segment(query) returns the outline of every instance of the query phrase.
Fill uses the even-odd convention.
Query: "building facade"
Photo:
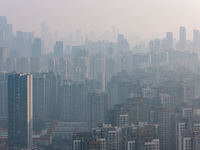
[[[32,75],[28,74],[12,74],[8,76],[8,143],[9,147],[25,148],[33,146],[32,145],[32,121],[33,117],[32,108]]]

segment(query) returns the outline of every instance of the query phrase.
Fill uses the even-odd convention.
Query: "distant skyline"
[[[99,34],[103,34],[105,30],[111,31],[113,26],[117,27],[120,31],[120,33],[132,33],[139,36],[143,40],[157,38],[155,37],[162,38],[166,36],[166,32],[173,32],[175,38],[178,40],[179,36],[179,27],[182,26],[186,27],[187,39],[192,39],[193,35],[193,29],[200,29],[200,20],[199,16],[200,12],[199,5],[200,7],[200,0],[195,0],[191,1],[187,0],[100,0],[49,0],[42,0],[38,1],[30,0],[19,0],[15,1],[11,0],[0,0],[0,16],[6,16],[8,23],[13,24],[14,31],[19,30],[28,31],[26,32],[36,31],[37,35],[40,35],[41,22],[45,22],[52,32],[52,33],[56,30],[58,31],[60,38],[71,33],[75,33],[75,29],[82,29],[83,33],[93,30]]]

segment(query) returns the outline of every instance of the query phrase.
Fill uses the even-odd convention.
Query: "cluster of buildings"
[[[0,17],[0,147],[4,148],[23,149],[49,149],[45,146],[51,146],[55,148],[59,145],[62,149],[85,150],[119,150],[123,149],[130,150],[193,150],[200,149],[200,71],[198,55],[200,51],[200,34],[198,30],[194,30],[194,38],[192,42],[186,39],[186,29],[180,26],[180,36],[177,43],[171,32],[167,32],[165,39],[157,39],[149,41],[149,46],[139,45],[131,49],[127,40],[119,33],[117,42],[100,41],[94,42],[90,40],[86,39],[84,44],[80,42],[82,38],[81,31],[77,31],[77,41],[78,45],[70,45],[60,40],[54,40],[50,39],[45,24],[42,24],[42,34],[40,39],[33,36],[35,34],[19,31],[14,36],[12,30],[12,25],[8,24],[5,17]]]

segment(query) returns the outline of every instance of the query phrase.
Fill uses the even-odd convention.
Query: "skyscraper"
[[[16,64],[16,70],[20,72],[27,72],[25,73],[29,72],[30,68],[30,59],[27,57],[19,57],[18,59],[17,57]]]
[[[2,31],[6,29],[7,22],[7,18],[4,16],[0,16],[0,31]]]
[[[41,72],[42,68],[42,61],[41,57],[37,56],[39,57],[32,57],[30,61],[30,72],[35,72],[33,73],[37,72]]]
[[[7,49],[3,47],[0,47],[0,71],[4,70],[5,68],[5,64],[7,57]]]
[[[194,47],[193,52],[198,53],[199,53],[200,43],[200,34],[199,30],[195,30],[197,29],[193,30],[193,45]]]
[[[45,114],[48,119],[57,119],[58,115],[58,105],[59,89],[61,81],[61,76],[58,74],[54,72],[50,72],[45,74],[46,75],[45,90],[45,108],[46,114]]]
[[[171,32],[167,32],[166,35],[166,49],[168,50],[173,48],[173,33]]]
[[[129,51],[130,48],[129,45],[128,41],[125,39],[123,34],[119,34],[118,37],[118,41],[116,47],[117,52],[128,51]]]
[[[106,93],[100,92],[96,92],[94,93],[88,93],[89,109],[88,108],[89,113],[88,115],[90,128],[95,128],[99,123],[103,123],[102,124],[106,122],[106,113],[108,109],[108,94]]]
[[[54,46],[54,53],[55,57],[62,57],[63,55],[63,42],[61,41],[57,41],[55,45]]]
[[[184,27],[180,27],[179,30],[179,39],[180,49],[181,51],[185,51],[186,49],[186,28]]]
[[[6,63],[6,72],[8,72],[8,73],[16,70],[16,58],[7,58]]]
[[[46,116],[45,115],[45,109],[46,111],[45,106],[46,106],[45,103],[45,98],[46,94],[45,92],[46,88],[45,90],[46,83],[45,85],[46,81],[46,75],[44,74],[33,74],[33,117],[34,121],[37,120],[44,120]]]
[[[7,18],[4,16],[0,16],[0,46],[3,46],[5,41],[5,32],[7,24]]]
[[[41,39],[39,38],[35,38],[32,45],[31,50],[32,51],[31,54],[32,57],[37,56],[41,56]]]
[[[11,147],[25,148],[33,146],[32,145],[32,95],[32,75],[28,74],[22,74],[16,73],[18,74],[12,74],[8,76],[8,146]]]
[[[3,117],[7,116],[7,89],[8,91],[7,84],[7,74],[3,72],[1,73],[0,74],[0,114],[1,118],[3,115]]]
[[[76,39],[76,44],[79,45],[83,43],[83,41],[82,30],[81,29],[77,29],[76,32],[76,37],[75,41]]]
[[[106,65],[105,61],[105,57],[104,53],[99,52],[96,56],[91,56],[90,59],[90,79],[95,79],[100,83],[100,87],[101,91],[103,91],[104,93],[105,89],[105,73],[106,69],[105,65]]]
[[[123,34],[119,34],[118,37],[118,42],[120,42],[124,40],[124,35]]]

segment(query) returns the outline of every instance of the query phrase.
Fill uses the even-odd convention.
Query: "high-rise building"
[[[46,77],[45,94],[45,105],[46,117],[49,119],[59,119],[57,118],[58,116],[58,99],[60,95],[59,94],[59,89],[61,81],[61,76],[58,74],[54,72],[48,72],[50,73],[45,73]]]
[[[7,58],[6,63],[6,72],[11,72],[16,70],[16,58]]]
[[[31,55],[32,57],[37,56],[41,56],[41,39],[39,38],[35,38],[32,45],[31,50]]]
[[[67,81],[64,81],[62,86],[61,89],[61,97],[62,97],[60,101],[60,105],[59,107],[60,115],[59,113],[60,120],[65,121],[71,121],[73,116],[73,111],[71,105],[72,105],[71,94],[72,84],[71,82],[66,80]]]
[[[158,122],[160,126],[160,149],[165,150],[166,150],[170,149],[171,145],[170,140],[170,122],[169,113],[169,109],[168,109],[165,107],[161,107],[158,113],[158,121],[160,122]]]
[[[83,42],[82,30],[81,29],[77,29],[76,32],[76,37],[75,41],[77,45],[84,43]]]
[[[52,58],[48,60],[48,71],[55,71],[56,66],[56,62],[55,59]]]
[[[119,34],[118,37],[118,41],[116,47],[117,51],[120,52],[124,52],[122,51],[126,52],[129,51],[129,47],[130,49],[128,41],[125,39],[123,34]]]
[[[8,24],[6,25],[5,36],[5,45],[9,50],[13,48],[12,47],[13,43],[12,44],[13,40],[12,42],[13,38],[13,34],[12,36],[13,33],[12,24]]]
[[[119,150],[120,148],[120,139],[121,141],[120,137],[121,129],[119,128],[114,131],[108,131],[108,136],[107,134],[108,138],[107,136],[108,140],[108,150],[112,150],[111,149],[115,150]]]
[[[185,51],[186,49],[186,28],[184,27],[180,27],[179,30],[179,39],[180,51]]]
[[[108,109],[108,97],[107,93],[100,92],[96,92],[94,93],[90,93],[88,94],[89,104],[89,115],[88,113],[90,127],[93,128],[97,127],[98,124],[102,123],[102,124],[106,122],[106,113]]]
[[[8,97],[7,93],[8,95],[7,90],[8,92],[7,83],[7,74],[3,72],[1,73],[0,74],[0,116],[2,117],[6,117],[7,115],[7,98],[8,100],[7,95]]]
[[[9,147],[25,148],[33,146],[32,145],[32,121],[33,117],[32,110],[32,75],[28,74],[22,74],[18,73],[16,74],[12,74],[8,76],[8,143]]]
[[[194,99],[195,91],[195,87],[191,81],[189,81],[185,80],[183,84],[183,99],[184,103],[185,103],[190,106],[192,105],[192,100]]]
[[[61,41],[57,41],[55,45],[54,46],[54,53],[55,57],[62,57],[63,55],[63,42]]]
[[[178,150],[182,150],[182,139],[181,141],[182,135],[181,137],[182,132],[186,129],[186,123],[184,122],[182,123],[177,123],[177,144]]]
[[[120,42],[124,40],[124,35],[123,34],[119,34],[118,37],[118,42]]]
[[[105,78],[106,82],[109,82],[111,80],[112,76],[116,74],[116,64],[115,57],[111,56],[106,56],[106,66],[105,64],[106,68],[105,73]]]
[[[29,72],[30,68],[30,59],[27,57],[19,57],[18,59],[17,57],[16,64],[16,70],[20,72],[25,72],[25,73]]]
[[[72,82],[74,81],[68,80],[64,80],[62,85],[59,90],[59,114],[60,120],[64,121],[77,122],[82,122],[89,121],[90,117],[89,115],[93,114],[93,122],[96,126],[96,123],[104,123],[105,115],[107,108],[107,93],[96,92],[97,88],[97,86],[94,80],[78,81]],[[94,118],[96,114],[98,118]],[[90,93],[90,94],[87,93],[91,92]]]
[[[41,41],[42,45],[41,49],[43,53],[46,53],[46,49],[45,51],[46,47],[46,39],[47,41],[46,34],[46,29],[45,22],[42,22],[41,25]]]
[[[4,16],[0,16],[0,31],[2,31],[6,29],[7,22],[7,18]]]
[[[193,45],[194,47],[193,52],[198,53],[199,53],[200,47],[200,34],[199,30],[195,30],[197,29],[193,30]]]
[[[89,62],[89,61],[88,57],[78,57],[74,59],[74,69],[75,67],[74,72],[74,80],[77,81],[81,81],[86,79],[87,77],[88,79]]]
[[[7,57],[7,49],[2,47],[0,47],[0,71],[4,70],[5,69],[5,65]]]
[[[37,72],[41,72],[42,68],[42,61],[41,57],[37,56],[38,57],[32,57],[30,61],[30,72],[35,72],[33,73]]]
[[[3,46],[4,45],[5,37],[5,32],[7,24],[7,20],[5,16],[0,16],[0,46]]]
[[[45,85],[46,81],[46,75],[44,74],[33,74],[33,117],[34,121],[37,120],[42,120],[46,119],[45,113],[46,109],[45,101],[46,95],[45,91],[46,89],[45,90],[46,83]]]
[[[106,65],[106,61],[104,53],[99,52],[96,56],[91,56],[90,59],[90,66],[89,75],[90,73],[89,78],[92,79],[96,79],[100,84],[100,90],[104,92],[105,90],[105,79]]]
[[[161,47],[161,43],[160,39],[157,38],[154,40],[149,41],[149,51],[152,52],[159,52]]]
[[[173,33],[171,32],[167,32],[166,35],[166,49],[168,50],[173,48]]]

